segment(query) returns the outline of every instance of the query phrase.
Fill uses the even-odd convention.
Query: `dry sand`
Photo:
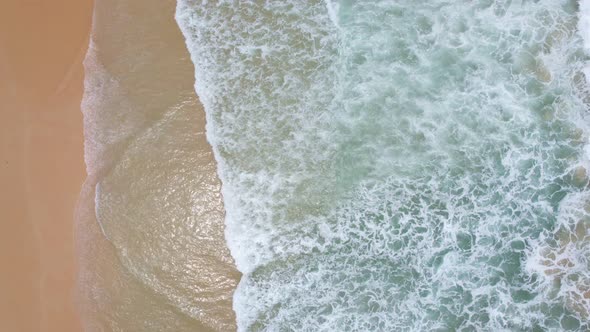
[[[73,242],[73,211],[84,176],[82,121],[80,106],[83,88],[83,72],[81,62],[85,54],[92,13],[92,0],[3,0],[0,4],[0,152],[1,156],[0,181],[0,261],[2,268],[0,275],[0,331],[80,331],[81,327],[73,300],[75,274]]]

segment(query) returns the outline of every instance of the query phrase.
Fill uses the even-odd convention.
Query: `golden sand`
[[[81,327],[73,300],[75,275],[73,243],[73,211],[84,175],[81,101],[83,86],[82,61],[86,50],[92,12],[92,2],[88,0],[5,0],[0,3],[0,150],[1,156],[0,183],[0,256],[2,267],[0,277],[0,331],[80,331]]]
[[[153,146],[162,142],[158,137],[170,138],[184,130],[180,137],[187,144],[180,148],[182,155],[175,167],[187,168],[183,181],[198,180],[198,199],[206,204],[190,219],[200,221],[200,227],[207,236],[200,240],[185,230],[182,245],[192,246],[193,251],[169,260],[176,263],[176,274],[167,285],[172,297],[164,296],[130,270],[121,259],[116,242],[106,238],[95,217],[95,186],[99,182],[118,184],[117,177],[126,178],[130,175],[115,162],[121,158],[136,162],[148,157],[148,150],[131,153],[125,151],[127,144],[136,144],[128,140],[106,144],[103,150],[88,150],[92,143],[86,146],[90,173],[83,186],[85,171],[83,157],[82,114],[80,110],[84,73],[81,65],[87,50],[90,27],[94,8],[91,0],[7,0],[0,4],[0,198],[0,255],[3,268],[0,274],[0,331],[107,331],[111,330],[140,331],[223,331],[235,329],[235,317],[231,307],[231,296],[239,278],[223,239],[223,210],[212,152],[204,136],[205,116],[193,90],[193,70],[180,32],[173,17],[175,0],[100,1],[93,18],[103,31],[94,35],[95,46],[102,48],[97,58],[107,71],[119,80],[122,90],[110,100],[116,106],[118,97],[126,98],[125,105],[140,109],[145,106],[145,118],[138,119],[135,135],[157,123]],[[156,56],[153,69],[129,75],[129,69],[142,67],[120,61],[125,51],[134,51],[140,56],[146,50]],[[194,315],[178,306],[172,300],[178,298],[201,314]],[[176,108],[176,120],[162,120],[171,107]],[[86,130],[93,128],[87,123],[97,109],[86,109]],[[176,201],[169,206],[184,206],[185,201]],[[112,39],[120,32],[128,39]],[[163,210],[160,217],[164,218],[172,212]],[[72,221],[77,200],[75,228]],[[196,265],[191,257],[204,260]],[[175,278],[181,278],[182,284],[175,284]],[[150,208],[146,206],[138,206],[137,210]],[[116,131],[125,132],[120,128],[110,127]],[[184,256],[192,259],[183,263]],[[110,15],[119,12],[125,16]]]

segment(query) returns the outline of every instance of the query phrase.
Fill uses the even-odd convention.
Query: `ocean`
[[[195,67],[196,91],[206,111],[208,141],[212,145],[222,183],[227,244],[239,270],[243,275],[232,300],[239,331],[516,331],[587,330],[590,305],[589,193],[587,171],[590,164],[587,69],[588,49],[588,3],[569,0],[376,1],[213,1],[179,0],[176,13]]]

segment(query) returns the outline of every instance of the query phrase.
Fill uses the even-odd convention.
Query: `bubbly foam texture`
[[[438,1],[421,2],[289,1],[267,4],[179,0],[176,14],[196,68],[196,90],[205,107],[208,121],[207,133],[217,158],[226,210],[226,239],[243,277],[233,298],[240,331],[310,331],[587,330],[590,293],[588,230],[588,136],[585,34],[584,2],[578,7],[576,1]]]
[[[579,30],[580,34],[583,38],[584,42],[584,46],[586,50],[590,50],[590,1],[583,0],[579,2]]]

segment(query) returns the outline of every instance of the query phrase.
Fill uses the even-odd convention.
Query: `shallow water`
[[[240,276],[225,244],[223,222],[224,213],[214,159],[204,135],[204,114],[193,88],[193,67],[181,34],[174,19],[175,1],[124,1],[96,0],[90,48],[84,62],[86,75],[84,101],[85,157],[89,176],[80,199],[77,216],[80,259],[80,301],[87,331],[226,331],[235,329],[235,315],[231,308],[232,295]]]
[[[195,64],[196,91],[207,113],[207,137],[216,155],[226,213],[226,240],[239,270],[244,274],[233,299],[239,331],[400,331],[509,330],[514,331],[587,330],[590,282],[588,260],[588,152],[587,85],[584,73],[587,59],[583,40],[585,20],[576,1],[351,1],[218,2],[179,0],[176,15]]]

